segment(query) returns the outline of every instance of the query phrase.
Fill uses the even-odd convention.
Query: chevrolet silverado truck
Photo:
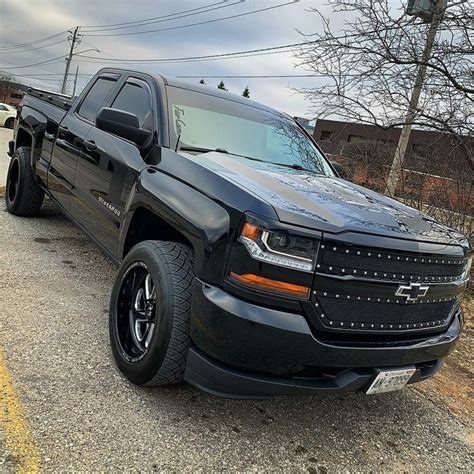
[[[111,292],[109,318],[111,348],[118,368],[132,382],[139,385],[165,385],[186,381],[214,395],[238,398],[257,398],[323,391],[361,391],[371,394],[401,389],[408,383],[423,381],[437,372],[460,336],[463,320],[460,304],[469,278],[472,251],[466,238],[410,207],[342,179],[312,138],[290,116],[228,92],[136,71],[109,68],[100,70],[77,99],[31,88],[19,107],[9,153],[11,157],[6,190],[6,209],[17,217],[38,215],[45,194],[119,266]]]

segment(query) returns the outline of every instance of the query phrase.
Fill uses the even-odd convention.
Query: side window
[[[94,84],[87,94],[78,111],[79,115],[93,122],[107,96],[116,83],[115,79],[107,77],[100,77]]]
[[[147,85],[144,83],[142,86],[134,82],[126,82],[112,104],[112,108],[122,110],[134,114],[138,117],[141,128],[152,130],[153,126],[153,120],[151,98]]]
[[[8,111],[8,108],[3,105],[0,105],[0,111]]]

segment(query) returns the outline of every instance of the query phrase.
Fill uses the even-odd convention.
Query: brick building
[[[394,152],[401,132],[401,128],[393,128],[386,130],[376,126],[356,123],[328,120],[317,120],[313,135],[316,140],[326,153],[336,156],[343,156],[349,158],[354,153],[355,145],[370,142],[385,145],[390,152]],[[411,133],[404,167],[410,170],[438,174],[439,168],[437,161],[438,157],[449,158],[461,161],[465,159],[455,138],[448,134],[438,132],[412,129]],[[454,172],[452,167],[446,169],[447,177],[451,177],[450,170]],[[466,138],[472,148],[474,140]]]
[[[18,106],[26,92],[27,86],[13,81],[7,80],[0,80],[0,102],[5,103],[12,106]]]
[[[457,137],[445,133],[412,129],[401,177],[397,191],[399,197],[406,200],[410,199],[423,209],[426,204],[460,213],[474,216],[474,174],[468,162],[472,158],[474,151],[474,137],[463,137],[461,146]],[[313,136],[323,150],[342,165],[348,179],[358,184],[383,192],[401,131],[400,127],[386,130],[377,126],[329,120],[317,120]]]

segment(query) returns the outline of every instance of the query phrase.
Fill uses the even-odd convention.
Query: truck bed
[[[72,97],[62,94],[37,88],[30,87],[27,91],[29,95],[44,101],[48,102],[53,105],[62,109],[65,111],[69,110],[73,102]]]

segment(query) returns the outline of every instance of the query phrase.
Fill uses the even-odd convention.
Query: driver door
[[[136,180],[138,173],[145,165],[142,155],[143,151],[138,148],[136,144],[117,136],[99,129],[94,124],[87,135],[77,168],[75,186],[75,190],[78,195],[76,202],[81,208],[79,214],[81,218],[80,224],[107,250],[116,258],[120,228],[127,199]],[[141,128],[154,130],[154,110],[152,99],[151,88],[146,81],[135,77],[128,77],[123,83],[112,99],[109,107],[132,113],[138,117]]]

